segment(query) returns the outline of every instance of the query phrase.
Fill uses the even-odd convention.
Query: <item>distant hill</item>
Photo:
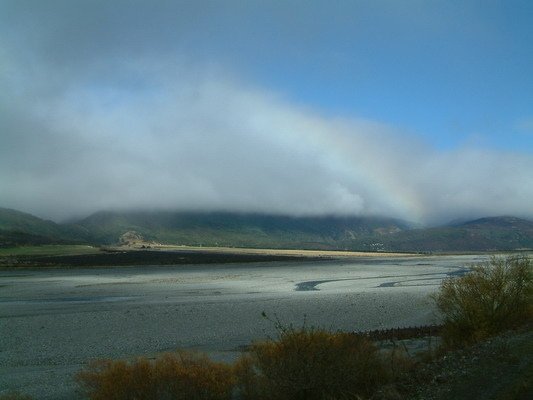
[[[88,232],[83,232],[83,228],[74,226],[65,226],[57,224],[51,221],[41,219],[30,214],[11,209],[4,208],[0,208],[0,247],[5,247],[23,245],[54,244],[65,243],[75,243],[86,242],[88,236]]]
[[[124,234],[138,235],[148,242],[168,244],[239,247],[287,248],[378,251],[433,252],[484,251],[533,249],[533,222],[515,217],[502,217],[484,218],[432,228],[415,228],[405,221],[383,217],[344,217],[334,216],[312,217],[296,217],[247,213],[146,211],[130,212],[98,212],[84,219],[68,224],[57,224],[14,210],[0,208],[0,247],[29,244],[68,243],[116,244]]]
[[[103,243],[114,243],[126,231],[136,231],[148,240],[164,243],[191,245],[210,245],[227,246],[309,248],[336,249],[339,242],[348,241],[358,237],[371,235],[381,236],[404,230],[410,227],[406,222],[390,218],[378,217],[294,217],[274,215],[230,213],[225,212],[199,213],[180,212],[99,212],[77,223],[91,233],[93,240]]]
[[[381,238],[367,238],[359,241],[358,246],[363,249],[377,248],[388,251],[411,251],[434,252],[467,251],[488,251],[533,249],[533,221],[512,217],[493,217],[479,219],[451,225],[431,228],[407,230]],[[377,244],[371,240],[378,240]]]

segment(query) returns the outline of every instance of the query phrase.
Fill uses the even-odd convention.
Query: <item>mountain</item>
[[[375,251],[415,251],[428,252],[513,250],[533,248],[533,222],[513,217],[499,217],[485,218],[433,228],[413,228],[412,224],[396,219],[381,217],[344,217],[334,216],[312,217],[295,217],[259,214],[167,212],[99,212],[77,223],[90,232],[94,241],[101,243],[113,243],[127,231],[139,232],[145,239],[157,242],[190,245],[199,245],[323,249],[341,249]]]
[[[372,235],[382,236],[410,228],[408,223],[396,219],[380,217],[339,217],[335,216],[319,217],[295,217],[247,213],[212,212],[208,213],[194,212],[144,212],[102,212],[94,214],[76,223],[90,232],[94,241],[104,243],[114,243],[123,234],[128,231],[138,232],[147,240],[165,243],[192,245],[242,246],[255,247],[321,248],[336,249],[338,242],[347,241],[358,237]]]
[[[465,227],[471,229],[483,229],[502,230],[525,231],[531,232],[533,226],[533,222],[528,220],[509,216],[503,216],[501,217],[490,217],[467,221],[456,225],[459,227]]]
[[[160,211],[98,212],[84,219],[68,224],[57,224],[14,210],[0,208],[0,247],[28,244],[71,243],[113,244],[124,241],[125,234],[152,242],[167,244],[242,247],[287,248],[378,251],[433,252],[487,251],[533,249],[533,222],[515,217],[493,217],[453,223],[444,226],[428,228],[414,228],[411,224],[397,219],[382,217],[342,217],[338,216],[300,217],[246,213],[214,212],[182,212]]]
[[[30,214],[11,209],[4,208],[0,208],[0,247],[5,247],[23,245],[57,244],[62,243],[76,243],[85,242],[88,236],[88,232],[83,232],[83,228],[74,226],[65,226],[57,224],[52,221],[41,219]]]
[[[377,244],[372,242],[373,238],[359,240],[358,247],[365,249],[378,248],[385,251],[411,251],[434,252],[465,251],[493,251],[533,249],[533,222],[528,220],[514,217],[489,217],[440,227],[408,230],[377,239]]]

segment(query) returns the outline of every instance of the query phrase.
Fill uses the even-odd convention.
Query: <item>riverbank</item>
[[[381,253],[334,251],[302,250],[265,249],[214,247],[197,247],[160,245],[154,246],[131,246],[97,247],[74,245],[50,245],[48,246],[36,246],[0,249],[0,268],[57,267],[63,268],[111,266],[156,265],[218,264],[247,263],[283,261],[312,261],[342,259],[407,257],[416,255],[407,253]]]

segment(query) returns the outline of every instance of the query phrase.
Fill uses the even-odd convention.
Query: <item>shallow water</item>
[[[206,351],[216,359],[231,360],[237,356],[239,349],[253,341],[275,336],[274,323],[260,316],[263,312],[285,324],[321,326],[329,329],[362,330],[433,323],[437,321],[428,295],[436,290],[443,278],[464,273],[468,264],[482,260],[483,256],[437,256],[433,257],[371,258],[315,262],[279,262],[249,264],[96,268],[90,269],[0,270],[0,390],[15,389],[34,395],[38,399],[76,399],[72,375],[92,358],[149,355],[182,347]]]

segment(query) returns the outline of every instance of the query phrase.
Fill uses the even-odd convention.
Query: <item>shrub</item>
[[[235,382],[232,367],[226,364],[213,362],[206,357],[186,352],[176,353],[168,353],[154,361],[150,361],[142,358],[130,363],[123,361],[101,360],[92,362],[87,369],[77,374],[77,380],[90,400],[186,400],[223,400],[230,399]]]
[[[437,306],[444,318],[443,338],[444,344],[452,347],[472,343],[524,323],[531,318],[533,309],[532,305],[533,285],[532,267],[531,258],[511,256],[506,258],[493,257],[489,262],[476,265],[471,272],[461,277],[448,279],[443,282],[438,293],[434,297]]]
[[[253,344],[248,354],[241,357],[236,366],[236,370],[239,382],[239,392],[243,399],[289,399],[293,400],[334,399],[353,399],[371,395],[376,388],[387,381],[387,375],[377,349],[367,338],[347,333],[331,333],[323,330],[302,328],[296,330],[291,328],[280,331],[278,340],[271,340]]]

